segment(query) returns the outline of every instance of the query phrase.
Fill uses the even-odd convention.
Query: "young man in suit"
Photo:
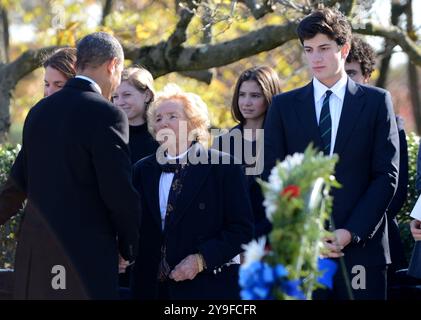
[[[331,228],[334,236],[325,241],[329,257],[343,259],[347,268],[342,273],[340,268],[335,276],[333,289],[329,297],[341,299],[386,299],[386,273],[387,265],[390,261],[386,225],[385,212],[394,193],[397,181],[399,160],[399,145],[397,128],[390,95],[387,91],[357,84],[347,77],[344,66],[350,48],[351,26],[343,15],[336,10],[325,8],[314,12],[301,21],[297,30],[314,79],[306,86],[274,97],[265,124],[265,167],[263,178],[267,178],[276,161],[296,152],[303,152],[310,142],[327,155],[338,154],[339,158],[335,175],[342,187],[331,192],[334,197]]]
[[[137,249],[139,221],[141,212],[139,196],[131,183],[131,165],[128,146],[128,121],[124,113],[109,101],[112,91],[119,85],[124,58],[123,50],[117,39],[106,33],[98,32],[84,37],[79,43],[77,49],[76,77],[68,81],[62,90],[42,100],[31,109],[24,123],[22,149],[13,166],[8,183],[13,185],[21,191],[21,197],[9,197],[2,193],[0,201],[0,223],[4,222],[15,213],[15,204],[27,196],[27,201],[16,253],[15,273],[15,299],[118,299],[118,253],[126,260],[133,260]]]
[[[400,117],[396,115],[396,120],[399,134],[400,156],[398,185],[394,196],[387,210],[387,219],[390,253],[392,263],[388,267],[388,286],[396,285],[395,272],[398,270],[407,268],[408,264],[404,254],[404,250],[400,235],[399,226],[396,217],[400,211],[406,200],[408,187],[408,154],[405,130],[404,129],[404,120]],[[360,38],[354,36],[352,39],[351,48],[345,64],[345,69],[349,77],[354,81],[361,84],[368,84],[372,73],[375,67],[375,51],[369,44]]]

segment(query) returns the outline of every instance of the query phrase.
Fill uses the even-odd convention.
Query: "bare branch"
[[[186,6],[180,4],[180,8],[179,13],[180,18],[173,33],[169,38],[167,44],[167,48],[168,52],[172,51],[173,49],[178,47],[187,40],[186,30],[192,19],[194,15],[194,11],[197,7],[197,2],[193,1],[189,1]]]
[[[209,84],[211,83],[213,77],[213,73],[211,71],[207,70],[200,70],[198,71],[194,71],[178,72],[182,75],[186,77],[192,78],[204,83]]]
[[[5,63],[9,62],[9,22],[8,17],[7,10],[1,6],[0,7],[0,63]]]
[[[378,36],[386,38],[391,40],[402,48],[408,55],[411,61],[417,66],[421,66],[421,49],[416,43],[412,41],[406,33],[397,27],[392,27],[386,28],[379,25],[375,25],[371,23],[368,23],[358,28],[354,28],[354,32],[366,35]]]
[[[255,0],[241,0],[237,2],[239,2],[244,3],[250,11],[256,20],[260,19],[268,13],[273,12],[273,1],[269,0],[265,0],[262,5],[258,4],[257,4]]]
[[[103,8],[102,14],[101,25],[104,26],[105,26],[105,22],[106,18],[111,12],[113,5],[114,0],[105,0],[105,4]]]
[[[175,55],[165,60],[161,58],[165,55],[165,43],[161,42],[156,46],[146,47],[141,49],[133,48],[125,48],[125,56],[134,62],[134,63],[147,66],[156,77],[158,77],[174,71],[183,71],[204,70],[215,67],[223,66],[264,51],[268,51],[282,45],[288,41],[296,38],[296,32],[297,22],[292,22],[283,25],[271,26],[267,26],[232,40],[216,44],[204,45],[200,45],[192,47],[180,47],[177,55]]]
[[[29,50],[25,52],[19,57],[11,63],[5,66],[5,68],[2,72],[2,81],[0,82],[2,87],[6,85],[9,90],[12,90],[20,79],[42,65],[49,55],[60,47],[58,46],[52,46],[34,50]]]

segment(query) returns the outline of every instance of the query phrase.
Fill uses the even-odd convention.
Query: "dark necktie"
[[[327,90],[323,102],[320,116],[319,125],[319,129],[323,143],[323,151],[325,155],[330,155],[331,139],[331,134],[332,124],[330,112],[329,107],[329,99],[332,92],[333,91]]]
[[[171,185],[168,197],[166,213],[165,217],[163,235],[161,249],[161,259],[159,267],[158,276],[158,281],[164,281],[168,279],[168,276],[171,270],[166,259],[166,247],[167,227],[170,221],[171,216],[175,209],[176,200],[181,192],[184,178],[186,173],[186,167],[190,164],[169,163],[164,164],[160,164],[161,170],[168,173],[174,173],[174,176]]]

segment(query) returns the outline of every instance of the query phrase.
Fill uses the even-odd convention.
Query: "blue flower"
[[[273,299],[272,290],[277,281],[287,275],[287,270],[281,265],[277,265],[274,269],[266,263],[259,261],[255,261],[246,267],[242,266],[240,269],[239,278],[239,283],[242,289],[240,293],[242,300],[248,300]]]
[[[294,298],[302,300],[305,300],[305,296],[303,292],[300,287],[301,285],[301,280],[297,279],[293,279],[295,280],[286,280],[281,283],[281,288],[284,293]]]
[[[319,283],[327,287],[327,288],[332,289],[333,285],[333,277],[337,270],[337,265],[335,261],[331,259],[325,258],[319,258],[318,261],[318,270],[322,272],[322,274],[317,280]]]

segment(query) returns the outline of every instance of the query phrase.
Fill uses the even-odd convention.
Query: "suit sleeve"
[[[398,184],[396,192],[388,209],[388,214],[392,219],[396,217],[405,202],[407,197],[408,183],[408,153],[406,137],[403,125],[402,120],[399,120],[398,123],[399,136],[400,152],[399,171]]]
[[[248,195],[245,178],[240,165],[221,165],[225,168],[224,175],[224,184],[225,188],[224,193],[225,196],[223,205],[224,215],[224,227],[215,237],[199,245],[198,250],[203,256],[208,269],[212,269],[218,267],[227,262],[242,251],[241,245],[249,243],[252,239],[254,234],[253,217],[252,211]]]
[[[421,141],[420,141],[418,153],[417,160],[417,166],[416,183],[416,189],[418,193],[421,193]]]
[[[92,145],[92,157],[101,196],[109,210],[111,221],[118,235],[119,249],[123,258],[127,260],[133,260],[137,251],[139,222],[141,213],[140,198],[132,183],[132,169],[129,152],[128,143],[128,125],[127,118],[118,110],[107,109],[110,110],[97,124]]]
[[[374,140],[371,158],[371,182],[366,191],[354,209],[345,227],[345,229],[355,233],[364,240],[370,239],[375,232],[394,194],[397,185],[399,162],[399,139],[397,127],[390,94],[386,92],[381,100],[378,108],[376,121],[374,129]]]
[[[0,225],[6,223],[12,216],[16,215],[23,206],[24,202],[26,198],[26,193],[21,191],[17,186],[13,180],[13,178],[9,176],[5,183],[0,187]]]
[[[264,168],[262,176],[263,180],[267,181],[269,176],[272,169],[276,164],[276,160],[284,160],[286,153],[286,146],[281,117],[279,96],[275,96],[269,109],[265,119],[264,134]]]
[[[18,154],[13,164],[9,175],[7,179],[4,184],[0,188],[0,225],[6,223],[12,216],[16,215],[23,206],[24,202],[26,198],[26,175],[23,148]]]

